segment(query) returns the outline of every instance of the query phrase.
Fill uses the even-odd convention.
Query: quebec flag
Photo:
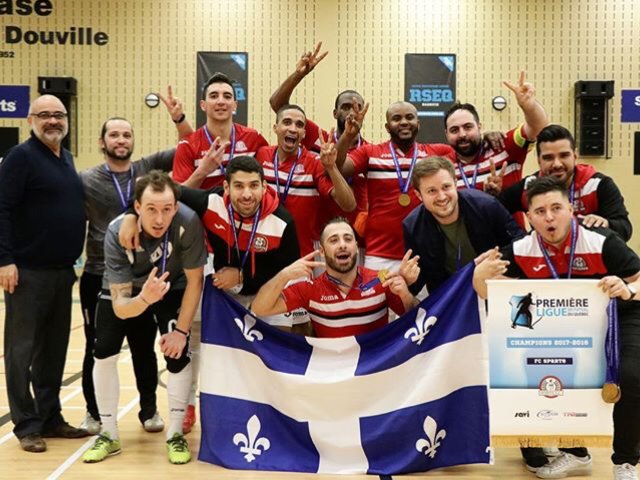
[[[260,321],[232,299],[206,283],[203,305],[201,360],[201,397],[202,432],[199,459],[231,469],[386,475],[423,471],[454,465],[491,462],[488,402],[488,360],[479,317],[477,297],[471,286],[472,264],[461,271],[414,309],[382,329],[359,336],[334,339],[319,339],[287,334]]]

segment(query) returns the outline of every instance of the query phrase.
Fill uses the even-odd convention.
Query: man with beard
[[[85,192],[84,202],[88,223],[85,267],[80,282],[80,299],[84,317],[85,347],[82,386],[88,412],[82,426],[94,435],[100,431],[98,408],[96,404],[93,381],[93,346],[95,342],[95,313],[104,273],[104,237],[110,222],[129,207],[133,199],[133,191],[137,179],[155,169],[171,172],[175,148],[151,155],[134,162],[130,160],[134,147],[134,134],[130,121],[119,117],[113,117],[104,122],[98,142],[104,157],[104,163],[79,173]],[[131,352],[138,390],[140,394],[140,407],[139,418],[147,432],[162,431],[164,424],[156,408],[157,360],[153,349],[142,343],[150,337],[144,333],[156,329],[152,320],[127,322],[126,335]],[[172,117],[181,116],[181,104],[169,91],[166,104]],[[173,110],[169,103],[179,103],[178,111]]]
[[[259,147],[266,146],[267,142],[261,134],[253,129],[233,122],[233,115],[237,107],[235,92],[232,82],[225,74],[217,72],[203,86],[200,107],[206,114],[206,124],[179,142],[174,159],[173,174],[174,180],[188,187],[208,190],[214,187],[221,186],[225,177],[225,167],[234,156],[253,156]],[[214,151],[221,146],[224,147],[225,154],[221,163],[217,161]],[[183,116],[173,122],[185,120]]]
[[[484,147],[482,128],[476,108],[470,104],[455,103],[447,112],[444,119],[447,142],[452,146],[455,152],[446,156],[456,164],[457,188],[475,188],[496,195],[503,189],[522,179],[522,168],[531,144],[539,133],[549,122],[546,113],[534,96],[535,88],[525,80],[525,72],[521,70],[518,86],[504,80],[503,84],[513,92],[517,102],[524,114],[524,123],[506,133],[503,148],[498,149]]]
[[[344,90],[337,95],[334,103],[333,116],[336,121],[335,132],[332,133],[322,129],[314,122],[307,117],[305,128],[305,135],[302,145],[309,150],[314,152],[319,153],[323,142],[333,141],[337,143],[344,130],[346,117],[354,111],[354,106],[361,110],[367,108],[363,98],[356,90]],[[319,53],[323,42],[319,42],[316,46],[314,51],[305,52],[298,61],[294,72],[287,77],[279,87],[275,90],[270,99],[270,105],[275,113],[283,106],[290,103],[290,98],[296,88],[302,81],[329,52]],[[356,199],[356,208],[351,212],[340,209],[334,202],[324,207],[319,224],[324,225],[328,220],[337,216],[342,216],[348,219],[358,233],[362,233],[366,219],[367,203],[366,178],[361,174],[347,179]],[[368,143],[359,133],[349,147],[349,151]]]
[[[410,249],[419,256],[420,274],[416,283],[411,285],[411,290],[416,294],[425,284],[431,293],[457,271],[480,254],[496,246],[502,247],[525,235],[513,218],[495,197],[474,189],[457,190],[454,167],[448,159],[440,157],[431,157],[418,162],[412,175],[412,183],[416,193],[422,204],[408,215],[403,222],[405,249]]]
[[[327,142],[321,141],[321,150],[326,150],[326,154],[321,152],[320,160],[300,144],[305,137],[306,115],[298,105],[285,105],[278,111],[273,129],[277,137],[277,145],[260,148],[255,157],[263,165],[265,179],[276,191],[282,204],[294,218],[301,254],[306,255],[314,250],[314,243],[319,240],[320,223],[319,212],[329,204],[334,202],[343,210],[352,211],[356,205],[353,192],[335,164],[336,152],[332,139]]]
[[[538,134],[536,148],[539,171],[529,176],[502,192],[499,199],[511,213],[527,210],[526,187],[536,178],[544,176],[552,176],[560,180],[568,190],[574,212],[585,227],[602,227],[609,228],[617,233],[627,242],[632,236],[632,228],[621,192],[612,178],[598,172],[590,165],[577,163],[578,157],[573,136],[569,130],[559,125],[549,125]]]
[[[543,175],[532,180],[527,187],[528,219],[533,229],[532,233],[501,249],[489,252],[474,270],[473,286],[482,298],[487,298],[486,280],[493,278],[526,278],[530,279],[589,278],[600,279],[599,285],[609,297],[616,298],[619,324],[619,392],[620,396],[613,409],[613,471],[615,480],[638,480],[636,466],[640,457],[640,371],[637,366],[640,361],[640,294],[640,259],[617,234],[606,228],[587,229],[576,221],[566,182],[552,175]],[[561,453],[549,463],[542,448],[526,448],[521,450],[527,468],[541,478],[557,478],[588,474],[591,469],[591,458],[586,448],[561,448]],[[567,151],[572,155],[572,148]]]
[[[89,435],[86,430],[72,427],[62,417],[59,397],[70,331],[72,287],[76,279],[73,265],[81,253],[85,235],[85,220],[82,185],[76,172],[71,153],[62,147],[62,141],[68,132],[67,112],[62,102],[53,95],[44,95],[34,100],[29,109],[28,122],[32,130],[30,138],[9,150],[0,166],[0,283],[5,295],[4,359],[8,402],[14,432],[23,450],[30,452],[43,452],[48,447],[42,437],[78,438]]]
[[[384,273],[357,266],[358,249],[354,230],[345,218],[337,218],[330,221],[321,232],[319,253],[325,258],[325,264],[313,260],[316,251],[301,258],[284,269],[262,287],[251,304],[252,312],[258,316],[279,314],[301,308],[308,310],[316,337],[341,337],[366,333],[382,327],[388,323],[390,307],[398,316],[417,305],[417,301],[408,289],[406,279],[399,273]],[[402,271],[407,275],[410,282],[414,281],[419,271],[416,258],[409,260],[410,252],[404,258]],[[316,279],[311,278],[313,269],[326,264],[326,270]],[[290,282],[304,277],[308,279],[286,286]]]
[[[375,145],[364,145],[347,153],[348,147],[359,132],[360,122],[364,115],[364,111],[348,116],[345,130],[338,143],[337,165],[346,178],[359,174],[366,175],[369,206],[369,212],[365,234],[366,252],[364,265],[373,270],[392,270],[397,269],[405,253],[402,229],[402,221],[416,207],[420,204],[419,199],[409,191],[413,170],[417,161],[428,156],[445,155],[452,150],[450,146],[442,144],[418,144],[416,139],[420,124],[416,108],[411,103],[400,101],[391,104],[387,110],[385,127],[390,136],[389,141]]]

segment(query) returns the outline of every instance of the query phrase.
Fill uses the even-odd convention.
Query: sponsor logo
[[[240,152],[241,151],[243,152],[248,150],[248,148],[246,144],[241,140],[240,140],[236,142],[235,150]]]
[[[375,289],[374,288],[370,288],[366,290],[361,292],[361,297],[365,297],[373,295],[375,293]]]
[[[541,419],[546,420],[550,420],[554,417],[556,417],[559,415],[558,412],[552,410],[544,409],[546,410],[541,410],[537,412],[536,416]]]
[[[268,249],[268,241],[266,237],[262,236],[256,236],[253,243],[254,249],[257,252],[266,252]]]
[[[541,380],[539,384],[539,390],[538,394],[547,398],[555,398],[564,394],[562,382],[561,383],[560,379],[554,376],[544,376]]]
[[[339,299],[340,298],[336,295],[322,295],[320,299],[320,301],[334,301]]]
[[[299,174],[303,174],[305,173],[305,169],[304,165],[300,164],[296,165],[296,166],[294,170],[294,173]]]
[[[221,224],[215,223],[213,224],[215,225],[213,225],[215,229],[221,230],[225,230],[225,226]]]
[[[546,264],[540,264],[532,268],[534,272],[537,272],[541,270],[546,267]]]
[[[586,417],[589,415],[585,412],[563,412],[563,416],[566,417]]]
[[[515,412],[514,417],[515,418],[530,418],[530,412],[528,411],[524,412]]]

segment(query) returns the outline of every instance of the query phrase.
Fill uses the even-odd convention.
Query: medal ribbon
[[[357,140],[357,144],[355,148],[359,148],[361,146],[362,142],[362,138],[360,134],[358,134]],[[334,143],[337,144],[339,140],[339,138],[336,132],[334,131],[333,137],[334,139]]]
[[[247,248],[244,254],[241,257],[239,242],[239,238],[238,231],[235,224],[235,220],[230,202],[227,207],[229,216],[229,222],[232,228],[235,242],[235,247],[240,263],[240,271],[243,270],[248,258],[254,238],[256,234],[261,212],[261,206],[259,206],[254,216],[253,223],[249,239]],[[240,230],[242,226],[243,221],[241,220]]]
[[[578,233],[577,230],[577,221],[572,217],[571,224],[571,243],[569,259],[569,263],[567,271],[567,279],[571,278],[573,263],[574,259]],[[554,279],[560,279],[559,275],[547,251],[539,234],[537,234],[536,237],[546,263]]]
[[[470,184],[465,172],[460,162],[457,162],[458,168],[462,179],[464,184],[467,189],[474,188],[476,187],[477,177],[478,172],[479,168],[479,163],[476,163],[473,175],[471,184]]]
[[[346,287],[350,289],[355,288],[361,291],[366,291],[382,281],[377,277],[364,284],[362,282],[362,275],[358,269],[356,279],[353,286],[347,284],[341,280],[333,276],[328,273],[326,273],[328,280],[336,285]]]
[[[279,158],[277,149],[276,149],[273,162],[274,164],[274,169],[276,186],[276,190],[281,201],[283,205],[286,201],[291,184],[295,169],[300,158],[303,150],[299,147],[298,149],[297,156],[290,170],[286,183],[284,187],[284,191],[280,193],[279,163]]]
[[[619,386],[619,339],[617,302],[615,298],[614,298],[609,301],[607,308],[608,327],[605,339],[606,376],[606,380],[605,383],[611,383]]]
[[[228,158],[228,163],[232,160],[234,156],[236,144],[236,136],[235,127],[232,123],[230,146],[230,152]],[[205,124],[204,129],[205,136],[206,136],[210,147],[213,143],[213,139]],[[225,168],[221,161],[219,168],[222,174],[225,175]]]
[[[105,169],[110,175],[115,186],[115,188],[121,201],[122,209],[123,212],[127,210],[131,197],[131,193],[132,181],[134,176],[134,172],[133,163],[130,167],[130,175],[129,179],[127,183],[127,192],[126,199],[118,181],[114,172],[113,173],[105,163]]]
[[[407,194],[411,181],[412,174],[414,169],[418,153],[418,145],[416,141],[413,146],[413,154],[408,176],[406,181],[403,180],[402,172],[394,146],[391,141],[389,144],[389,150],[392,156],[396,172],[401,193]]]
[[[162,251],[161,264],[161,268],[160,275],[164,274],[166,270],[167,261],[168,255],[168,238],[169,230],[168,228],[164,235]]]

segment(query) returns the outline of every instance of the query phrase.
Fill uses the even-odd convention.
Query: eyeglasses
[[[42,120],[48,120],[52,118],[59,120],[65,119],[68,115],[66,112],[48,112],[44,111],[46,112],[34,113],[30,115]]]

